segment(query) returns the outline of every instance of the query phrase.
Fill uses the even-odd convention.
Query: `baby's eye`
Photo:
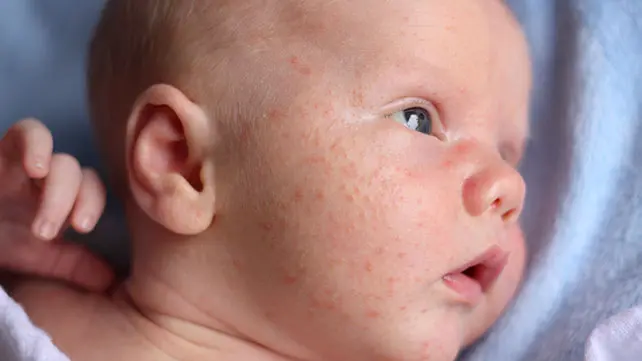
[[[395,120],[411,130],[415,130],[427,135],[432,135],[433,131],[433,113],[430,111],[422,107],[412,107],[394,113],[390,116]]]

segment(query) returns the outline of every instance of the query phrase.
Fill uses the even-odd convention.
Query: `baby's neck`
[[[113,300],[124,308],[127,317],[136,330],[156,348],[168,356],[168,361],[175,360],[183,360],[198,361],[203,360],[226,361],[294,361],[279,355],[237,335],[232,328],[221,324],[186,300],[177,292],[161,282],[147,279],[144,283],[133,279],[125,282],[113,295]]]

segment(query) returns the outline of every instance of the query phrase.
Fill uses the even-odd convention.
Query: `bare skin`
[[[270,39],[267,54],[240,50],[230,55],[234,63],[262,74],[262,81],[273,84],[274,95],[253,112],[263,117],[236,125],[214,117],[175,86],[156,84],[140,95],[128,120],[127,163],[131,196],[127,205],[134,247],[133,275],[112,295],[83,294],[60,285],[38,282],[23,284],[14,295],[32,317],[73,360],[158,360],[453,361],[460,349],[485,331],[508,304],[520,281],[524,256],[523,238],[517,220],[524,204],[524,183],[516,169],[527,133],[527,109],[530,75],[525,43],[517,26],[500,2],[468,0],[406,0],[397,2],[362,1],[319,3],[279,2],[279,7],[304,14],[297,33],[286,27]],[[504,271],[478,294],[457,291],[463,285],[446,282],[462,274],[458,270],[490,252],[508,257]],[[421,132],[409,126],[409,114],[430,119],[430,130]],[[248,82],[247,98],[253,99],[252,88]]]

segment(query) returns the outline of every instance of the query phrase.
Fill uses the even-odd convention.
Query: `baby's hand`
[[[70,225],[79,232],[86,233],[93,229],[102,213],[105,205],[105,190],[98,176],[93,170],[81,168],[75,158],[62,154],[53,154],[53,141],[50,131],[37,120],[27,119],[14,124],[0,141],[0,269],[14,273],[40,276],[65,281],[92,291],[102,292],[111,285],[114,277],[112,270],[107,264],[82,246],[65,241],[60,234]]]

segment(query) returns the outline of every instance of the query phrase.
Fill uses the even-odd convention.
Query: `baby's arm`
[[[28,119],[17,123],[9,129],[0,142],[0,276],[0,282],[15,279],[6,274],[31,275],[65,281],[89,290],[100,292],[108,288],[113,280],[113,272],[109,266],[82,246],[65,241],[61,235],[69,223],[77,232],[86,233],[92,230],[102,213],[105,202],[105,190],[96,173],[89,169],[81,169],[76,159],[68,155],[53,153],[53,142],[51,132],[39,121]]]

